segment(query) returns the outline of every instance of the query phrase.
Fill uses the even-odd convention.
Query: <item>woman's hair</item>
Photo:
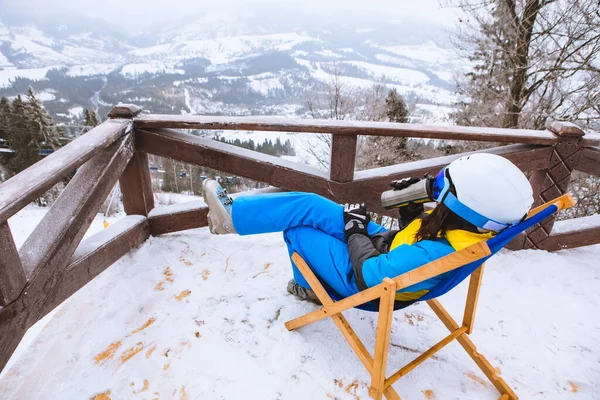
[[[421,225],[416,234],[416,241],[427,240],[436,240],[440,235],[444,236],[447,231],[459,229],[479,233],[478,228],[460,217],[449,209],[445,204],[439,203],[431,213],[426,215],[422,220]]]

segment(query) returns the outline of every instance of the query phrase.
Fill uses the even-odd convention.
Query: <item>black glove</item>
[[[390,186],[396,190],[401,190],[406,188],[420,181],[421,179],[417,177],[407,177],[409,178],[404,178],[399,180],[395,180],[390,183]]]
[[[399,208],[400,229],[402,229],[412,222],[416,218],[424,212],[424,208],[423,204],[419,203],[410,203],[405,206]],[[389,185],[396,190],[401,190],[405,189],[414,184],[421,181],[421,179],[417,177],[411,177],[393,181]],[[428,176],[425,178],[428,179]]]
[[[349,237],[354,234],[360,234],[368,236],[367,230],[367,226],[370,220],[370,216],[365,205],[363,204],[346,204],[344,210],[344,225],[345,223],[344,231],[347,237]]]
[[[403,229],[415,219],[424,213],[424,205],[421,203],[410,203],[407,205],[399,208],[400,229]]]

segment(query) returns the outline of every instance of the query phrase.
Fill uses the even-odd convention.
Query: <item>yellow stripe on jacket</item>
[[[483,240],[486,240],[492,237],[492,233],[476,233],[463,230],[450,230],[445,233],[444,237],[449,243],[455,251],[460,250]],[[397,247],[405,244],[410,245],[416,243],[416,235],[421,226],[422,219],[418,218],[414,220],[401,231],[396,234],[390,247],[391,252]],[[400,291],[396,293],[395,299],[399,301],[410,301],[417,300],[430,291],[422,290],[417,292],[406,292]]]

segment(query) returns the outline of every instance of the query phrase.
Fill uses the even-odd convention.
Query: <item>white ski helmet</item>
[[[527,214],[533,203],[533,193],[531,185],[523,173],[510,161],[500,156],[487,153],[477,153],[472,155],[462,157],[454,161],[442,170],[434,180],[432,194],[435,201],[443,203],[456,214],[481,229],[499,232],[508,227],[521,221]],[[449,189],[454,188],[455,196]]]

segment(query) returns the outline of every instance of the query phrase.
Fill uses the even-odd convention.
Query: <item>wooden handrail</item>
[[[358,201],[365,202],[372,211],[387,214],[391,214],[381,206],[380,193],[388,187],[390,181],[408,176],[422,176],[425,172],[434,173],[452,161],[464,155],[478,153],[474,152],[400,164],[393,166],[361,171],[354,173],[354,180],[342,182],[331,179],[321,171],[302,164],[259,153],[231,145],[169,129],[139,129],[136,133],[137,150],[151,154],[174,159],[183,162],[200,165],[228,173],[267,183],[288,190],[306,191],[316,193],[342,203]],[[533,145],[523,145],[519,144],[489,149],[483,151],[504,156],[512,161],[523,170],[540,169],[547,167],[552,153],[552,147]],[[392,210],[391,215],[397,214]]]
[[[581,158],[576,168],[579,171],[586,173],[595,175],[600,177],[600,147],[586,147],[583,151]]]
[[[586,134],[583,139],[583,144],[586,146],[600,146],[600,133],[596,132],[586,132]]]
[[[135,120],[136,128],[154,129],[161,128],[207,130],[235,130],[293,132],[310,133],[323,133],[341,135],[355,135],[388,136],[454,140],[466,140],[490,142],[536,144],[549,145],[557,143],[558,139],[552,132],[532,130],[431,125],[381,122],[349,121],[302,119],[274,118],[238,117],[221,117],[186,115],[145,115]]]

